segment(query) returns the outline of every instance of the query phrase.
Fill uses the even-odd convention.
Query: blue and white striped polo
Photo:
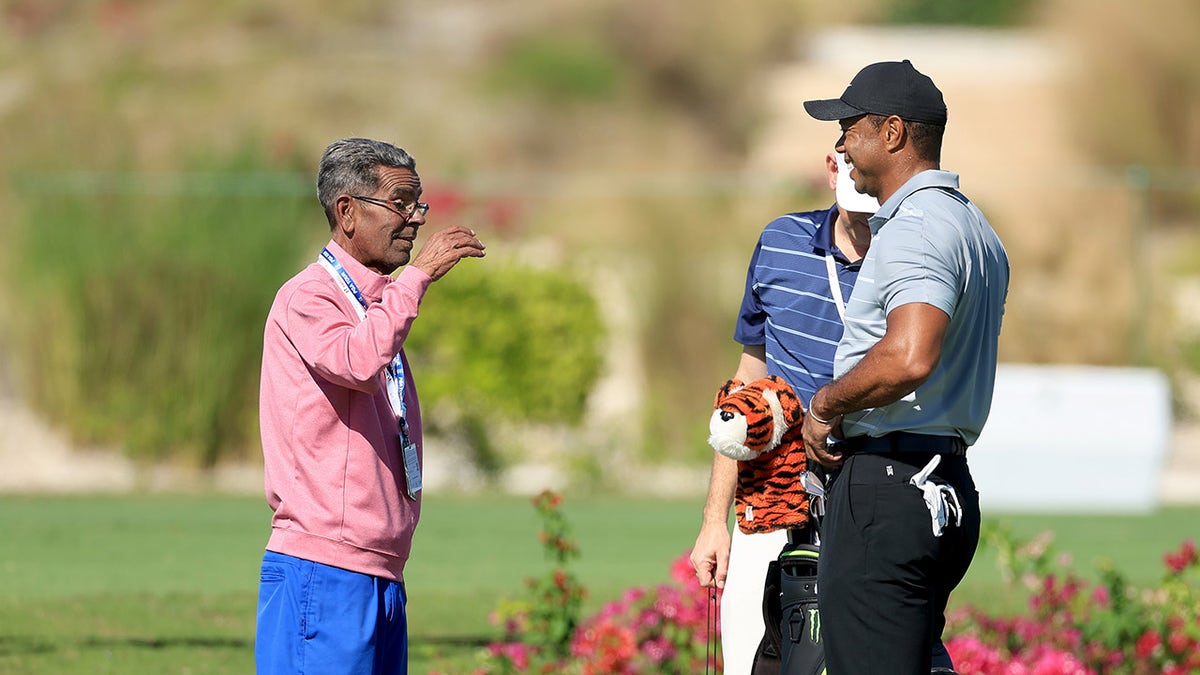
[[[770,222],[762,233],[749,264],[745,290],[734,335],[736,341],[746,346],[765,345],[768,374],[780,376],[789,383],[806,407],[817,389],[832,380],[834,355],[844,329],[833,298],[825,257],[832,254],[843,299],[849,299],[861,263],[851,263],[833,243],[832,238],[837,206],[827,210],[787,214]]]

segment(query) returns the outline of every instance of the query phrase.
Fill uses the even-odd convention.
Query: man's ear
[[[355,202],[349,195],[338,195],[334,203],[334,210],[336,226],[341,232],[347,236],[353,235],[354,227]]]
[[[826,155],[827,179],[828,185],[831,190],[835,190],[838,173],[838,168],[835,153],[830,153]]]
[[[905,144],[907,137],[907,129],[905,123],[899,116],[891,115],[885,119],[881,127],[882,142],[887,151],[893,152],[899,149]]]

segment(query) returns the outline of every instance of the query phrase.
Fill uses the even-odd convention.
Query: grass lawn
[[[252,647],[258,564],[268,528],[268,510],[259,498],[218,496],[41,497],[0,497],[0,664],[0,673],[247,673],[253,670]],[[496,635],[486,617],[500,599],[520,597],[524,580],[548,569],[536,536],[541,526],[528,499],[512,497],[477,498],[429,497],[407,573],[414,673],[464,671],[478,645]],[[652,586],[667,579],[669,563],[693,544],[701,502],[613,497],[568,498],[562,507],[583,553],[573,567],[591,594],[585,610],[591,612],[630,586]],[[1056,532],[1056,549],[1072,553],[1079,571],[1091,571],[1099,558],[1108,558],[1138,585],[1151,585],[1162,575],[1161,555],[1200,531],[1200,508],[1163,510],[1151,516],[996,516],[1024,538],[1047,529]],[[1020,607],[1022,596],[1003,587],[991,552],[983,548],[956,599],[1008,612]]]

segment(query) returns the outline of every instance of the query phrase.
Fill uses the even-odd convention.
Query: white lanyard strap
[[[838,278],[834,259],[832,253],[826,253],[825,259],[832,299],[833,299],[841,319],[844,323],[845,317],[845,306],[841,288]]]
[[[398,421],[398,431],[404,459],[406,483],[409,496],[414,499],[422,487],[421,473],[416,445],[409,438],[404,397],[405,375],[403,358],[398,352],[385,370],[386,389],[390,405]],[[330,275],[343,293],[349,299],[361,322],[366,319],[367,302],[356,284],[333,254],[327,248],[322,251],[319,262]]]

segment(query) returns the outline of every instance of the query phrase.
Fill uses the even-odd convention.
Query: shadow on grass
[[[410,646],[420,644],[439,646],[456,647],[484,647],[496,639],[483,636],[441,636],[431,635],[409,636]]]
[[[97,637],[93,636],[71,641],[56,640],[52,642],[29,636],[0,636],[0,656],[47,654],[73,647],[87,649],[122,647],[149,649],[191,648],[210,649],[253,650],[254,639],[226,637],[204,637],[186,636],[165,638],[161,637]],[[410,637],[410,645],[427,645],[433,647],[468,648],[483,648],[492,640],[484,636],[449,636],[424,635]]]
[[[173,638],[117,637],[98,637],[92,636],[70,641],[56,640],[52,642],[28,636],[0,636],[0,656],[14,656],[48,654],[75,648],[86,650],[106,648],[168,649],[179,648],[253,650],[253,640],[243,638],[182,636]]]

